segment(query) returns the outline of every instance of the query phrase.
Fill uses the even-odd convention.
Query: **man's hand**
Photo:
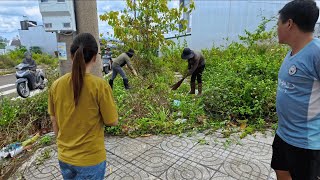
[[[134,70],[133,69],[133,74],[136,76],[138,76],[137,72]]]

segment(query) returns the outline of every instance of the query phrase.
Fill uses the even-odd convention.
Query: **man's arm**
[[[196,61],[194,63],[191,67],[191,69],[189,69],[187,74],[186,77],[193,74],[194,71],[198,68],[199,62],[200,60],[197,58],[193,60]]]
[[[34,67],[31,69],[35,71],[37,67],[37,65],[35,61],[35,60],[30,61],[33,62],[30,64]]]
[[[126,57],[125,60],[128,67],[132,72],[136,77],[137,75],[137,73],[133,67],[130,61],[130,58],[128,57]]]
[[[56,117],[54,116],[50,116],[50,117],[52,124],[53,130],[55,134],[56,138],[58,135],[59,129],[57,124]]]

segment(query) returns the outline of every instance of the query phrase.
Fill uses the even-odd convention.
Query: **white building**
[[[189,26],[187,32],[188,36],[179,38],[183,43],[184,39],[188,42],[188,46],[193,49],[198,50],[206,48],[210,48],[213,46],[227,45],[231,41],[237,41],[239,35],[245,35],[244,30],[254,31],[262,21],[262,17],[270,18],[275,16],[277,19],[278,12],[289,0],[195,0],[195,10],[190,13],[186,13],[183,17],[189,21]],[[277,24],[275,20],[274,22],[270,23],[267,29],[270,29]],[[187,7],[189,3],[189,0],[180,0]],[[317,0],[318,6],[320,4]]]
[[[44,26],[46,31],[56,32],[60,33],[61,32],[65,32],[76,31],[76,26],[74,10],[74,5],[73,0],[38,0],[39,2],[39,8],[41,13]]]
[[[57,42],[56,33],[47,32],[45,31],[43,26],[37,26],[35,27],[29,27],[28,30],[19,30],[19,34],[21,43],[21,45],[26,47],[28,49],[33,46],[36,46],[41,48],[42,52],[47,53],[51,55],[54,55],[54,52],[57,51]]]
[[[15,38],[14,38],[8,42],[7,42],[5,47],[4,49],[0,49],[0,55],[3,55],[20,47],[21,45],[21,43],[18,37],[17,37]]]

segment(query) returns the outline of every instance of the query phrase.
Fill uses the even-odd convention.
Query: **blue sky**
[[[18,29],[20,29],[20,22],[23,18],[24,15],[28,16],[29,20],[37,21],[38,25],[42,25],[42,18],[39,9],[38,0],[0,0],[0,36],[10,39],[18,35]],[[98,15],[99,15],[112,10],[115,11],[123,9],[125,6],[125,0],[97,0],[97,5]],[[108,22],[103,22],[99,20],[99,29],[100,33],[112,32],[112,28],[106,23]],[[168,4],[169,6],[173,6],[177,7],[179,0],[174,0]]]

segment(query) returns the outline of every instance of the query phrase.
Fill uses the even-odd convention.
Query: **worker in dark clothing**
[[[137,73],[133,67],[130,62],[130,58],[132,58],[134,54],[134,50],[133,49],[129,49],[129,51],[121,54],[117,58],[113,59],[112,68],[112,76],[110,80],[109,79],[109,83],[112,89],[113,87],[113,82],[117,75],[119,73],[123,79],[124,86],[126,90],[130,89],[129,83],[125,73],[122,69],[123,66],[127,64],[128,68],[132,71],[135,76],[137,76]]]
[[[35,61],[32,59],[32,55],[31,52],[28,51],[24,53],[24,57],[25,57],[22,62],[23,64],[27,64],[31,66],[30,69],[33,75],[30,77],[29,77],[33,85],[35,83],[37,87],[39,85],[37,84],[40,80],[40,76],[36,69],[37,69],[37,65]]]
[[[24,58],[22,63],[27,64],[29,64],[30,66],[34,66],[30,69],[33,70],[35,72],[37,67],[36,62],[32,59],[32,55],[31,52],[27,51],[28,52],[25,52],[24,56],[26,57]]]
[[[201,95],[202,93],[202,74],[205,68],[205,60],[203,56],[200,52],[193,51],[189,48],[185,48],[181,56],[182,59],[188,60],[188,73],[184,76],[186,77],[190,75],[191,75],[191,80],[190,85],[191,89],[189,93],[190,94],[195,94],[195,90],[196,86],[195,81],[197,78],[198,86],[198,95]]]

